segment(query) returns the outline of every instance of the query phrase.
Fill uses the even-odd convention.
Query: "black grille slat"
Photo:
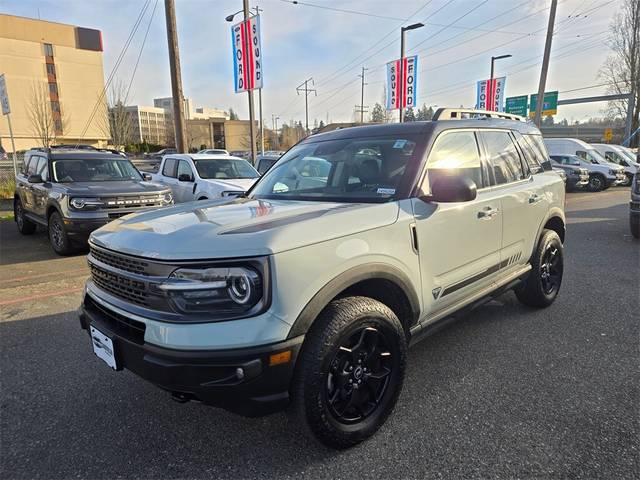
[[[100,288],[113,295],[138,305],[146,307],[149,307],[147,289],[145,283],[105,270],[90,262],[89,264],[92,280]]]
[[[96,302],[88,295],[85,299],[85,307],[99,315],[99,319],[114,333],[126,339],[138,344],[143,344],[146,325],[142,322],[128,318],[116,312],[104,307]]]
[[[146,262],[129,257],[116,254],[90,247],[90,253],[94,258],[103,263],[118,269],[142,275],[148,275],[147,268],[150,265]]]

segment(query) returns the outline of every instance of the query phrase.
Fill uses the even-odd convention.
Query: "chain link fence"
[[[13,161],[13,155],[9,152],[6,159],[0,159],[0,199],[12,198],[15,190],[15,179]],[[20,170],[23,160],[23,154],[19,153],[17,156],[17,166]]]

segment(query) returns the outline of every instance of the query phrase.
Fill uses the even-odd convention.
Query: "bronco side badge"
[[[436,299],[437,299],[442,289],[441,287],[438,287],[432,290],[433,298]]]

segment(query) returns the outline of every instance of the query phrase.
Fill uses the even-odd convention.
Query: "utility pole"
[[[169,55],[173,105],[174,127],[175,133],[176,149],[178,153],[185,153],[187,149],[186,140],[186,128],[184,112],[184,101],[178,43],[175,12],[175,5],[174,0],[165,0],[165,12]]]
[[[356,105],[356,112],[360,112],[360,123],[364,123],[364,118],[365,108],[367,108],[368,107],[364,105],[364,89],[365,85],[367,85],[365,82],[365,71],[369,69],[362,67],[362,71],[361,75],[357,75],[362,78],[361,85],[361,103],[360,105]]]
[[[557,0],[552,0],[549,18],[545,47],[539,85],[535,113],[534,122],[537,127],[540,127],[546,82],[548,70],[555,20],[557,5]]]
[[[279,150],[279,143],[278,130],[277,123],[280,117],[273,114],[272,115],[272,126],[274,130],[275,134],[275,150]]]
[[[254,103],[253,90],[247,90],[249,106],[250,133],[251,153],[251,163],[255,165],[257,160],[256,149],[255,115]],[[244,20],[247,21],[250,16],[249,0],[243,0],[243,6]],[[247,51],[252,48],[249,37],[247,38],[245,47]]]
[[[308,88],[308,84],[310,81],[313,86],[315,82],[311,76],[310,78],[306,80],[300,85],[296,89],[298,96],[302,90],[305,95],[305,125],[306,135],[309,136],[308,117],[308,97],[309,93],[313,92],[317,97],[317,90]]]

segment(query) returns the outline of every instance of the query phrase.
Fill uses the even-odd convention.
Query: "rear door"
[[[458,175],[468,177],[476,183],[479,192],[475,201],[454,203],[440,203],[426,202],[418,198],[412,199],[423,287],[423,301],[431,316],[488,285],[494,278],[500,262],[500,246],[502,235],[502,215],[499,199],[489,186],[486,169],[483,164],[477,142],[477,133],[473,130],[457,129],[442,132],[436,140],[427,160],[426,172],[421,183],[421,190],[425,193],[429,192],[434,181],[441,175]]]
[[[31,190],[33,197],[33,212],[35,214],[43,219],[46,217],[46,210],[48,195],[48,188],[50,188],[49,171],[48,159],[43,156],[38,156],[36,167],[36,174],[39,174],[43,178],[43,183],[31,184]]]
[[[533,248],[539,226],[548,207],[548,203],[542,186],[544,182],[543,173],[532,175],[529,167],[517,146],[513,134],[508,130],[482,130],[481,135],[483,148],[491,170],[494,185],[491,190],[499,196],[502,213],[502,237],[500,250],[501,268],[507,268],[526,263]]]

